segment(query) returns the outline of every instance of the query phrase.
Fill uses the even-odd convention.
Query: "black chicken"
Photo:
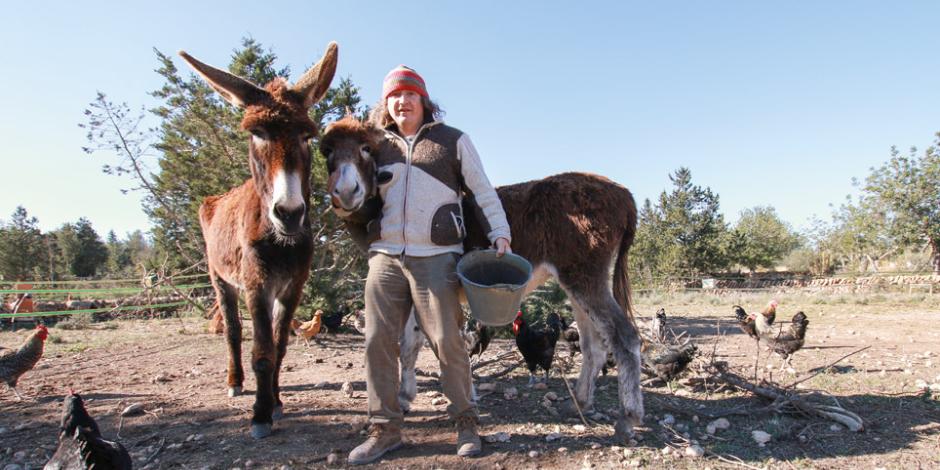
[[[644,344],[641,353],[644,367],[647,372],[666,382],[670,381],[681,373],[694,358],[698,348],[688,340],[686,343],[678,346],[657,342],[648,342]]]
[[[46,470],[83,470],[87,469],[104,470],[129,470],[133,468],[131,458],[126,449],[120,443],[103,439],[96,423],[88,414],[79,395],[72,392],[64,399],[64,413],[60,424],[59,445],[56,451],[44,468]]]
[[[512,325],[512,330],[515,337],[516,344],[523,356],[530,374],[529,387],[536,382],[535,371],[540,366],[545,372],[545,381],[547,382],[550,372],[551,365],[554,357],[555,346],[561,334],[561,323],[560,316],[556,313],[550,313],[546,319],[547,328],[540,331],[529,328],[523,317],[521,309]]]
[[[477,361],[480,358],[487,348],[492,338],[492,331],[480,322],[471,317],[465,324],[462,333],[467,349],[472,361],[475,355]]]
[[[803,347],[807,328],[809,321],[804,312],[798,311],[792,318],[789,331],[785,333],[781,331],[778,335],[771,333],[761,336],[761,339],[765,341],[771,349],[783,358],[785,367],[791,367],[790,362],[794,353]]]
[[[331,313],[322,315],[322,324],[326,329],[328,333],[333,334],[338,333],[346,314],[342,310]]]

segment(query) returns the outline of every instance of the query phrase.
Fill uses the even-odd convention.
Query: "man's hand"
[[[507,253],[512,253],[510,246],[510,242],[505,238],[497,238],[494,244],[497,250],[497,257],[501,257]]]

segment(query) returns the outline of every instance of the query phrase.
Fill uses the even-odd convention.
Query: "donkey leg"
[[[418,326],[415,315],[414,309],[412,307],[408,320],[400,337],[400,389],[398,395],[398,402],[403,413],[409,413],[411,404],[416,396],[417,391],[416,380],[416,362],[420,351],[426,340],[425,336]]]
[[[579,330],[579,344],[582,355],[582,364],[575,390],[575,396],[582,411],[593,409],[595,382],[598,375],[605,362],[607,351],[594,325],[580,302],[579,297],[572,292],[568,292],[569,299],[571,299],[575,317]],[[572,405],[569,412],[575,415],[576,411]]]
[[[273,392],[275,404],[272,414],[272,419],[281,419],[283,415],[283,403],[280,398],[279,378],[279,374],[287,349],[289,337],[289,327],[300,298],[301,289],[292,289],[298,292],[290,292],[285,296],[276,299],[274,303],[273,310],[274,321],[273,325],[274,331],[274,340],[277,356],[276,362],[273,375]]]
[[[224,319],[225,333],[228,351],[227,384],[229,397],[234,397],[241,394],[244,380],[244,373],[241,361],[242,328],[240,316],[238,312],[238,293],[236,288],[213,275],[212,280]]]
[[[256,395],[251,422],[251,436],[257,439],[269,436],[272,432],[273,419],[272,414],[275,403],[274,390],[274,373],[277,360],[277,353],[274,342],[272,323],[272,301],[266,293],[260,290],[246,292],[246,301],[251,312],[253,327],[252,367],[256,378]]]
[[[608,289],[603,290],[582,300],[600,338],[613,355],[618,367],[619,394],[621,409],[621,416],[615,425],[616,437],[628,441],[633,435],[633,427],[642,423],[644,411],[640,381],[641,360],[639,335],[633,323],[622,310]]]

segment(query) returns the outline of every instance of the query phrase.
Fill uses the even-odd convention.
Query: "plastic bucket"
[[[465,290],[472,316],[486,326],[505,326],[513,321],[521,303],[525,286],[532,276],[532,265],[524,258],[513,253],[497,258],[495,249],[473,251],[464,255],[457,264],[457,274]]]

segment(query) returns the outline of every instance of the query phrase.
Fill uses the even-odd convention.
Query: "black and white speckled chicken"
[[[784,359],[784,366],[791,367],[790,362],[794,353],[802,348],[804,344],[806,332],[809,321],[804,312],[798,311],[792,318],[788,331],[782,331],[776,334],[772,333],[762,334],[760,339],[768,345],[768,347]]]
[[[122,444],[102,438],[97,424],[87,412],[80,396],[72,392],[64,400],[64,413],[61,421],[58,448],[44,468],[46,470],[84,470],[88,469],[103,470],[132,470],[132,459]]]
[[[641,350],[644,369],[649,373],[666,382],[670,381],[680,374],[694,358],[698,348],[689,340],[684,343],[679,345],[673,345],[657,342],[645,342]]]
[[[477,362],[487,348],[492,338],[492,333],[490,329],[475,319],[471,317],[465,324],[461,334],[463,338],[472,362]],[[474,360],[474,355],[477,358]]]
[[[580,333],[575,322],[569,325],[565,319],[561,316],[562,333],[562,337],[568,345],[569,357],[573,357],[575,353],[581,353],[580,344]]]
[[[740,330],[756,341],[759,340],[759,335],[756,328],[756,320],[754,316],[749,314],[739,305],[734,305],[733,310]]]
[[[660,308],[656,313],[650,324],[650,335],[653,340],[661,343],[666,341],[666,313],[664,308]]]

